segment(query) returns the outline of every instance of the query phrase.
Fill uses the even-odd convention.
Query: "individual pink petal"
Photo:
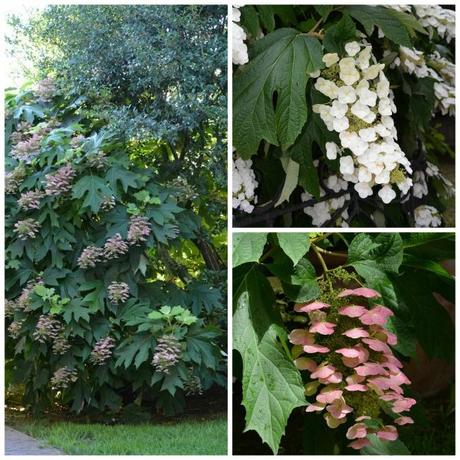
[[[369,337],[369,333],[363,329],[358,327],[347,330],[341,335],[344,335],[350,338],[356,339],[358,338]]]
[[[379,375],[383,375],[387,374],[387,372],[382,365],[375,363],[367,362],[355,368],[355,372],[359,375],[364,376]]]
[[[359,365],[360,363],[359,357],[354,358],[350,358],[343,356],[342,359],[343,364],[348,367],[351,368],[353,368]]]
[[[310,412],[321,411],[325,408],[326,405],[325,404],[317,403],[313,403],[306,407],[306,412]]]
[[[329,364],[325,364],[327,365],[322,365],[317,368],[316,371],[311,374],[311,378],[313,379],[320,378],[326,378],[333,374],[336,370],[335,367]]]
[[[380,430],[376,433],[379,438],[383,440],[391,441],[395,441],[398,437],[398,433],[396,427],[390,425],[386,425]]]
[[[307,353],[327,353],[331,350],[330,349],[324,346],[313,344],[311,345],[304,345],[303,350]]]
[[[385,401],[392,401],[399,400],[401,399],[401,395],[396,393],[397,392],[388,392],[378,398]]]
[[[407,385],[411,384],[411,382],[406,375],[402,372],[398,370],[398,372],[390,374],[389,379],[390,377],[391,383],[399,386],[400,385],[407,384]]]
[[[403,364],[391,353],[389,354],[385,354],[384,357],[385,358],[387,363],[390,363],[394,365],[399,368],[403,368]]]
[[[411,417],[405,416],[403,416],[398,418],[393,422],[401,426],[408,424],[413,424],[414,422],[414,421]]]
[[[324,335],[330,335],[334,333],[334,329],[336,326],[336,324],[329,322],[316,322],[310,327],[309,331],[312,333],[318,333]]]
[[[343,377],[341,373],[339,372],[334,372],[333,374],[323,380],[320,379],[321,383],[328,384],[334,384],[342,382]]]
[[[356,346],[355,345],[355,349],[359,351],[360,355],[359,354],[358,359],[360,363],[364,363],[368,361],[369,357],[369,351],[364,347],[360,345]]]
[[[344,423],[346,423],[346,417],[339,419],[334,418],[330,413],[326,413],[325,412],[324,417],[329,428],[335,429],[336,428],[340,425]]]
[[[357,374],[353,374],[345,378],[348,385],[356,384],[357,383],[361,383],[365,381],[367,379],[363,376],[361,376]]]
[[[350,384],[352,385],[348,385],[344,388],[348,391],[352,392],[357,391],[364,392],[368,390],[368,388],[366,385],[360,384]]]
[[[397,337],[396,335],[392,333],[387,330],[384,331],[387,336],[387,343],[392,346],[397,345],[398,342]]]
[[[368,416],[362,415],[364,416],[357,417],[355,420],[359,422],[359,421],[366,420],[370,420],[371,418],[372,417]]]
[[[361,322],[366,325],[385,325],[388,317],[393,315],[393,312],[389,309],[383,306],[376,306],[361,316],[360,319]]]
[[[357,305],[350,305],[348,306],[343,307],[339,310],[339,314],[353,318],[356,318],[361,316],[367,312],[368,311],[365,307]]]
[[[362,341],[364,343],[371,349],[378,352],[389,353],[391,352],[391,350],[386,343],[380,341],[380,340],[369,338],[363,338]]]
[[[301,357],[294,360],[294,363],[298,370],[307,370],[311,372],[313,372],[316,370],[317,366],[316,362],[309,358],[305,357]]]
[[[317,395],[316,400],[321,403],[327,404],[331,404],[332,403],[337,399],[341,398],[343,394],[343,390],[333,389],[331,390],[325,391],[321,391],[321,393]]]
[[[353,408],[347,405],[344,398],[343,397],[336,400],[331,404],[326,407],[327,412],[329,412],[334,418],[339,419],[345,418],[347,414],[353,411]]]
[[[314,343],[314,338],[313,336],[308,330],[304,329],[295,329],[293,330],[292,330],[288,337],[290,342],[295,345],[310,345]]]
[[[355,425],[351,426],[348,430],[346,434],[347,439],[359,439],[366,438],[367,434],[367,428],[365,424],[363,423],[356,423]]]
[[[411,407],[416,403],[415,399],[409,398],[403,398],[395,401],[392,408],[393,412],[398,413],[399,413],[410,410]]]
[[[354,348],[343,348],[335,350],[335,352],[344,356],[348,358],[357,358],[360,356],[360,352]]]
[[[330,305],[323,302],[317,301],[307,304],[299,304],[295,305],[294,310],[297,312],[302,312],[307,313],[325,308],[328,308]]]
[[[346,289],[339,294],[338,297],[358,296],[368,298],[381,297],[381,295],[376,291],[372,289],[368,288],[357,288],[355,289]]]
[[[356,450],[359,450],[366,446],[370,445],[370,441],[366,438],[361,438],[363,439],[358,439],[348,444],[348,447],[350,447]]]
[[[391,388],[391,384],[390,380],[384,377],[375,377],[377,378],[368,379],[368,384],[372,385],[383,391],[387,390]]]

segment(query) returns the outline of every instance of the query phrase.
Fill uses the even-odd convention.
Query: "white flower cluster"
[[[248,52],[247,47],[244,41],[247,37],[245,31],[241,26],[237,24],[240,20],[241,14],[237,8],[233,7],[232,10],[232,38],[232,58],[233,64],[242,65],[248,62]]]
[[[304,213],[312,217],[312,224],[318,228],[331,219],[335,212],[339,209],[341,209],[350,198],[350,196],[347,192],[345,195],[316,203],[312,206],[304,208]],[[332,175],[327,178],[326,183],[327,188],[335,192],[347,190],[348,186],[348,182],[334,175]],[[344,227],[348,227],[348,222],[345,220],[349,218],[347,209],[345,209],[336,220],[335,224]],[[313,197],[310,193],[305,192],[300,195],[303,202],[310,201]],[[322,188],[320,188],[320,196],[322,197],[326,195],[326,191]]]
[[[455,65],[445,58],[440,55],[437,50],[432,55],[425,56],[423,52],[418,50],[400,46],[399,50],[399,54],[390,65],[391,69],[397,66],[406,73],[415,75],[419,78],[425,78],[429,77],[435,79],[434,89],[436,100],[435,111],[439,111],[444,115],[455,116]],[[384,56],[390,54],[390,50],[384,50]]]
[[[236,156],[233,161],[232,190],[232,205],[234,209],[238,209],[247,213],[251,213],[255,207],[252,203],[257,204],[257,197],[255,194],[255,190],[258,185],[254,172],[252,169],[252,160],[244,160]]]
[[[437,227],[441,226],[442,222],[440,214],[437,209],[431,206],[425,205],[419,205],[414,211],[415,227]]]
[[[317,104],[313,106],[313,111],[319,114],[329,130],[339,132],[341,147],[334,143],[327,143],[327,157],[332,160],[340,156],[340,171],[344,180],[355,183],[354,188],[362,199],[372,195],[374,186],[381,186],[378,195],[385,204],[389,203],[397,196],[392,184],[397,186],[402,194],[406,194],[412,185],[412,179],[406,176],[412,172],[410,163],[396,141],[397,134],[392,115],[396,110],[392,97],[389,82],[383,72],[384,64],[375,63],[371,46],[350,42],[345,45],[346,57],[340,58],[337,53],[330,53],[323,56],[326,68],[312,75],[316,79],[315,88],[332,100],[327,104]]]
[[[446,198],[452,197],[455,193],[455,189],[453,184],[441,173],[438,167],[432,163],[428,161],[427,162],[425,171],[418,170],[414,172],[413,177],[413,193],[414,197],[420,199],[427,195],[428,195],[428,187],[427,178],[431,177],[438,180],[444,189],[444,194]]]
[[[455,38],[455,10],[446,9],[439,5],[432,4],[430,5],[414,5],[415,12],[421,25],[429,30],[432,37],[434,31],[448,43]]]

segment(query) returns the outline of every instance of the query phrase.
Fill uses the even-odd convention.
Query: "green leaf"
[[[161,312],[157,311],[153,311],[148,314],[148,318],[154,320],[159,320],[163,319],[164,315]]]
[[[275,454],[278,450],[280,441],[285,429],[289,417],[293,409],[306,404],[302,381],[300,374],[278,340],[278,332],[282,325],[280,318],[273,310],[274,296],[268,281],[258,270],[254,269],[248,273],[235,296],[236,308],[233,319],[234,343],[235,349],[239,351],[243,360],[243,404],[246,410],[246,430],[255,430],[270,447]]]
[[[282,278],[282,285],[284,292],[289,299],[295,302],[306,302],[319,297],[320,291],[316,278],[316,274],[315,269],[309,260],[303,257],[294,268],[294,271],[287,283]]]
[[[279,198],[275,205],[275,208],[285,201],[289,201],[290,196],[297,186],[300,167],[300,165],[296,162],[290,158],[286,157],[282,157],[281,161],[284,170],[286,174],[284,184]]]
[[[376,434],[369,434],[368,438],[371,444],[365,447],[360,450],[361,454],[366,455],[411,455],[411,453],[402,441],[398,440],[392,441],[385,441],[378,438]]]
[[[294,29],[282,28],[271,33],[259,40],[255,49],[256,56],[234,76],[234,100],[233,104],[234,116],[234,144],[239,155],[245,159],[256,153],[261,140],[263,139],[272,144],[281,146],[284,151],[291,146],[300,133],[307,119],[307,106],[305,94],[306,85],[311,72],[323,67],[321,46],[318,40],[301,33]],[[274,106],[273,95],[277,93],[276,110]]]
[[[292,261],[295,266],[309,250],[310,246],[310,241],[308,233],[277,233],[278,243],[279,241],[280,246],[286,254]]]
[[[122,167],[115,165],[108,170],[106,175],[106,179],[110,184],[113,190],[116,191],[119,183],[122,187],[123,191],[126,193],[129,187],[135,188],[139,188],[139,175]]]
[[[406,13],[396,14],[393,9],[381,6],[359,5],[346,5],[343,9],[363,25],[367,35],[371,35],[375,27],[379,27],[383,32],[385,37],[397,44],[408,47],[412,47],[412,43],[410,37],[413,33],[414,28]]]
[[[398,289],[398,296],[402,299],[409,309],[412,315],[413,324],[415,325],[415,333],[420,344],[426,353],[431,357],[437,357],[448,361],[453,359],[455,352],[455,331],[453,322],[448,312],[433,296],[433,275],[437,278],[436,275],[415,269],[406,268],[403,276],[398,277],[395,281]]]
[[[233,236],[233,268],[248,262],[258,262],[263,252],[263,250],[267,241],[267,233],[235,233]]]
[[[89,313],[89,308],[81,306],[80,299],[74,299],[65,307],[63,315],[64,319],[66,323],[70,323],[73,318],[77,323],[81,319],[85,320],[85,321],[89,322],[90,318]]]
[[[73,187],[73,197],[78,199],[84,197],[84,200],[82,204],[80,214],[88,206],[92,212],[97,213],[99,210],[104,198],[112,196],[112,191],[106,184],[105,180],[97,176],[88,175],[81,178]]]
[[[327,28],[324,37],[323,44],[327,52],[343,54],[344,50],[344,45],[349,42],[356,40],[356,27],[353,21],[348,14],[345,13],[337,23]]]
[[[422,233],[412,232],[402,234],[404,251],[414,255],[417,257],[436,261],[440,261],[454,258],[455,254],[455,238],[453,233]]]

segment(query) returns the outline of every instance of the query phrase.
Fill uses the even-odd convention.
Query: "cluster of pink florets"
[[[374,433],[382,440],[393,441],[397,439],[398,433],[395,426],[375,422],[380,410],[380,404],[388,404],[388,408],[395,414],[394,424],[401,425],[414,423],[411,417],[399,415],[409,410],[416,403],[415,399],[404,397],[402,385],[411,383],[401,369],[403,365],[394,355],[390,346],[397,344],[397,337],[386,328],[387,319],[394,314],[391,310],[381,305],[369,307],[357,304],[351,300],[359,297],[368,299],[381,297],[379,293],[369,288],[344,289],[337,296],[339,303],[334,306],[319,300],[305,305],[296,305],[295,311],[308,314],[310,321],[307,329],[294,329],[289,336],[290,341],[297,348],[295,363],[299,370],[308,370],[312,381],[305,386],[307,394],[316,394],[316,401],[307,407],[306,412],[325,412],[324,416],[329,427],[334,428],[346,422],[349,415],[354,417],[354,423],[348,430],[346,436],[352,441],[349,446],[355,449],[361,449],[370,443],[368,435]],[[303,352],[310,356],[299,356]]]

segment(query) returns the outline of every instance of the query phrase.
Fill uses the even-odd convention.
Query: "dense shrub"
[[[152,98],[160,97],[162,89],[151,82],[138,82],[138,71],[164,82],[168,79],[146,69],[146,60],[157,50],[156,58],[172,49],[172,43],[151,43],[144,49],[140,42],[136,53],[143,56],[132,69],[135,75],[115,72],[127,79],[125,89],[115,82],[109,89],[102,81],[90,79],[80,66],[58,74],[61,67],[53,62],[44,68],[45,76],[33,87],[6,91],[6,271],[7,359],[8,383],[24,384],[24,403],[33,410],[43,410],[57,403],[76,412],[115,412],[129,403],[155,405],[161,412],[172,413],[184,408],[186,395],[203,393],[215,384],[225,386],[225,293],[222,285],[225,251],[225,197],[216,158],[225,143],[220,117],[225,101],[214,87],[208,91],[218,98],[215,111],[210,107],[212,96],[200,97],[199,86],[205,93],[211,84],[200,79],[186,97],[200,102],[203,111],[194,113],[195,107],[188,106],[186,114],[197,123],[188,123],[163,105],[155,108],[156,121],[163,120],[167,133],[172,133],[173,118],[181,128],[170,138],[154,128],[139,132],[135,115],[118,116],[123,104],[132,107],[129,97],[143,90],[139,87],[131,93],[134,84],[149,86]],[[125,9],[49,8],[37,20],[42,27],[61,17],[61,32],[65,35],[64,19],[97,21],[110,12],[117,24],[140,31],[140,24],[154,24],[152,13],[180,22],[178,31],[188,24],[187,16],[200,13],[196,10],[134,8],[127,17]],[[80,64],[95,69],[95,63],[116,70],[118,63],[100,49],[89,61],[90,42],[80,46],[69,37],[61,51],[72,51],[67,64],[78,55]],[[221,29],[210,27],[207,37],[218,42],[226,39]],[[186,64],[206,72],[217,63],[202,65],[191,56]],[[183,81],[195,80],[191,68],[183,68]],[[102,47],[109,29],[100,29],[97,41]],[[214,206],[202,207],[211,191],[214,195]],[[140,34],[146,41],[153,36],[148,29]],[[214,16],[202,8],[203,21]],[[189,169],[182,146],[193,164]],[[222,15],[214,14],[215,22],[222,22]],[[181,111],[186,105],[176,100]],[[114,123],[116,117],[125,130]],[[91,88],[105,94],[93,94]]]

